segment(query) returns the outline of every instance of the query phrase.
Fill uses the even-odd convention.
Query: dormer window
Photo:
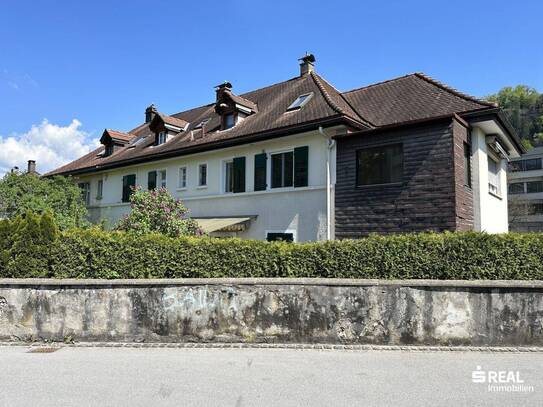
[[[108,144],[105,146],[104,157],[111,156],[113,154],[114,148],[113,144]]]
[[[158,134],[157,141],[157,145],[160,145],[166,143],[167,139],[167,133],[166,131],[162,131]]]
[[[234,113],[229,113],[224,115],[224,129],[229,129],[235,126],[235,118]]]
[[[302,107],[309,102],[313,95],[313,93],[309,93],[299,96],[287,109],[287,111],[291,111],[300,109]]]

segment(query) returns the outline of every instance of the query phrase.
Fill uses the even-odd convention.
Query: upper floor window
[[[511,183],[508,188],[509,194],[523,194],[524,192],[524,183],[520,182],[522,183]]]
[[[224,121],[223,129],[229,129],[235,126],[235,117],[234,113],[227,113],[229,114],[225,114],[223,119]]]
[[[157,188],[157,187],[162,188],[166,188],[167,183],[166,180],[167,174],[166,170],[160,170],[158,171],[150,171],[148,174],[148,190],[153,190]]]
[[[198,168],[199,168],[198,173],[198,186],[203,187],[203,186],[207,186],[207,164],[200,164]]]
[[[400,144],[391,145],[369,148],[357,151],[356,172],[356,184],[360,186],[386,184],[401,182],[403,178],[403,146]]]
[[[509,168],[511,172],[527,171],[538,170],[542,169],[542,158],[535,158],[533,159],[526,159],[517,161],[513,161],[509,163]]]
[[[136,175],[134,174],[131,174],[123,176],[122,193],[122,202],[128,202],[130,201],[130,197],[136,185]]]
[[[158,134],[157,141],[157,145],[160,145],[166,143],[167,139],[167,133],[166,131],[162,131]]]
[[[274,154],[271,155],[271,188],[291,187],[293,186],[294,174],[294,167],[293,163],[294,159],[294,154],[293,151]]]
[[[81,195],[82,199],[86,206],[90,206],[90,183],[88,182],[82,182],[84,183],[79,183],[78,185],[81,191]]]
[[[187,167],[180,167],[179,170],[179,180],[178,187],[182,189],[186,188],[187,186]]]
[[[102,199],[103,195],[103,180],[98,180],[97,187],[97,192],[96,199],[98,200]]]
[[[538,193],[543,192],[543,181],[532,181],[526,183],[526,189],[527,193]]]
[[[309,172],[308,174],[309,164],[308,146],[304,146],[295,148],[291,151],[276,153],[270,155],[271,167],[271,188],[298,187],[304,187],[308,185]],[[255,187],[257,179],[257,168],[255,164]]]
[[[489,192],[496,195],[501,195],[501,186],[499,172],[500,168],[499,163],[492,158],[488,157],[488,178]]]
[[[234,165],[233,160],[224,163],[224,167],[225,177],[224,176],[225,184],[225,192],[233,192],[234,188]]]
[[[468,143],[464,143],[464,169],[465,167],[464,174],[464,185],[470,187],[472,186],[471,175],[471,147]]]
[[[105,147],[104,156],[106,157],[112,155],[114,151],[114,147],[113,144],[107,144]]]

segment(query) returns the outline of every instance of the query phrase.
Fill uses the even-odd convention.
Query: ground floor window
[[[295,240],[295,236],[294,231],[287,231],[283,232],[275,231],[268,231],[266,234],[266,240],[270,242],[273,241],[277,241],[294,242]]]

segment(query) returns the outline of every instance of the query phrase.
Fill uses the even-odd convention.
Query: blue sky
[[[153,101],[164,113],[172,113],[213,101],[213,86],[225,80],[232,81],[236,94],[294,77],[298,72],[297,59],[308,50],[317,56],[317,71],[342,91],[420,70],[466,93],[483,96],[495,92],[505,85],[527,84],[543,92],[543,52],[541,24],[543,2],[537,1],[319,1],[156,1],[1,1],[0,31],[0,170],[35,157],[49,167],[71,159],[92,147],[105,127],[128,131],[142,121],[145,107]],[[50,161],[56,152],[60,159]],[[42,134],[53,139],[50,143]]]

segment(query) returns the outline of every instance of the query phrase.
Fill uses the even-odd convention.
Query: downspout
[[[335,145],[335,141],[330,136],[326,134],[322,126],[319,126],[318,130],[321,135],[327,140],[326,157],[326,226],[327,231],[326,234],[326,239],[327,241],[331,240],[331,221],[332,217],[331,210],[332,205],[331,202],[331,150]]]

